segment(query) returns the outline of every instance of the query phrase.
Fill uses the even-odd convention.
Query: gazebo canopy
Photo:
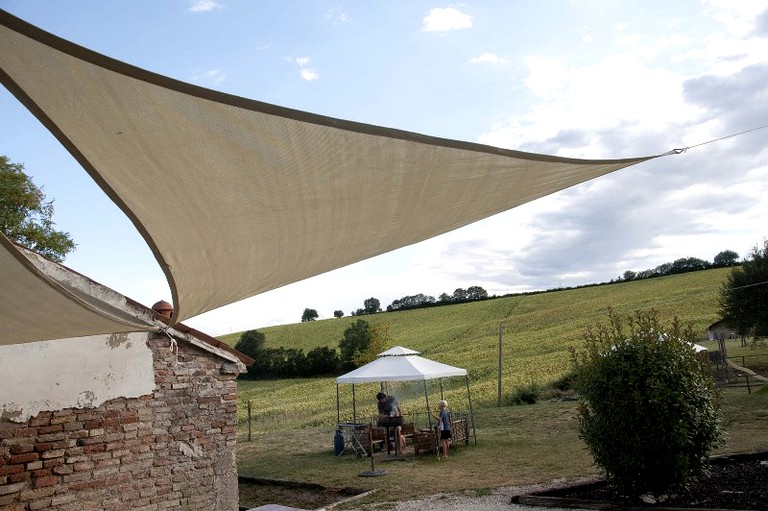
[[[417,381],[428,380],[445,377],[467,376],[467,369],[459,368],[424,358],[418,355],[418,352],[398,346],[379,354],[379,358],[336,379],[336,383],[346,383],[353,384],[375,382],[404,381]]]

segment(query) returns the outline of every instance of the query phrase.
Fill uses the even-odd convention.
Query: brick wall
[[[15,423],[0,417],[0,510],[167,510],[237,510],[237,477],[235,463],[236,426],[236,374],[225,360],[181,340],[171,351],[169,337],[151,333],[148,343],[153,353],[156,386],[152,395],[128,399],[113,399],[96,408],[74,408],[41,412],[24,423]]]

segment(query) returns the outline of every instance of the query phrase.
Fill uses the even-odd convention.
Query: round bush
[[[599,325],[585,334],[586,350],[580,353],[574,352],[577,391],[581,399],[579,407],[580,433],[595,461],[616,489],[629,496],[650,492],[658,495],[680,487],[705,474],[709,452],[722,441],[718,395],[705,362],[694,350],[695,337],[690,327],[683,330],[676,319],[666,328],[662,327],[656,311],[638,312],[629,318],[626,326],[612,310],[609,314],[609,325]]]

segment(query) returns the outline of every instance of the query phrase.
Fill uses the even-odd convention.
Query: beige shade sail
[[[0,296],[0,345],[6,345],[43,340],[77,337],[93,334],[106,334],[156,329],[151,317],[127,303],[125,298],[86,278],[11,243],[4,235],[0,234],[0,281],[2,285]]]
[[[119,62],[56,37],[3,12],[0,16],[0,64],[2,83],[61,141],[105,192],[128,215],[152,249],[169,282],[173,296],[176,322],[218,307],[442,234],[571,186],[654,157],[607,160],[580,160],[520,152],[336,119],[280,107],[190,85]]]

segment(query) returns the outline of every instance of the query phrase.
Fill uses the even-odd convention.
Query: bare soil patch
[[[318,484],[306,483],[275,479],[239,476],[239,499],[240,509],[249,509],[268,504],[278,504],[303,509],[320,509],[350,498],[366,493],[368,489],[349,487],[328,488]]]

